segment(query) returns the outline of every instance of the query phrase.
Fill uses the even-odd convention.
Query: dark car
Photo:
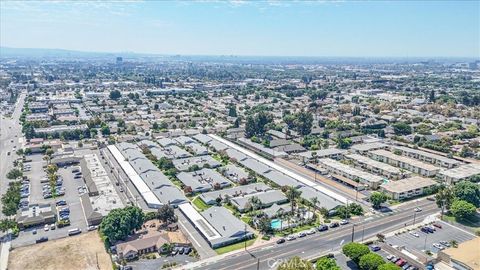
[[[185,251],[186,250],[182,247],[180,247],[179,250],[179,254],[183,255]]]
[[[276,241],[277,244],[281,244],[285,242],[285,239],[283,238],[281,238]]]
[[[318,231],[321,231],[319,232],[323,231],[327,231],[328,230],[328,226],[324,225],[320,225],[318,228]]]
[[[329,227],[332,228],[339,227],[339,223],[335,222],[333,223],[331,223]]]
[[[380,250],[382,249],[378,246],[374,245],[370,247],[371,250],[375,252],[376,252]]]
[[[42,237],[36,240],[37,245],[39,243],[40,243],[48,241],[48,237]]]
[[[423,232],[428,234],[428,233],[432,232],[433,234],[433,230],[429,231],[431,230],[427,227],[422,227],[421,230]]]
[[[191,254],[189,253],[193,250],[189,247],[186,247],[184,253],[186,255]]]

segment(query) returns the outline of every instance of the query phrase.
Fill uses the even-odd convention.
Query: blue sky
[[[349,1],[211,1],[195,2],[139,1],[104,2],[88,1],[46,1],[36,2],[0,1],[0,45],[10,47],[39,48],[56,48],[89,51],[120,52],[124,51],[169,54],[243,55],[308,56],[408,57],[423,56],[455,56],[480,57],[480,1],[431,1],[425,2],[415,1],[371,2]]]

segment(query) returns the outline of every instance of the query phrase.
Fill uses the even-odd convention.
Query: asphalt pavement
[[[281,263],[287,260],[293,256],[298,256],[308,259],[312,259],[327,253],[339,250],[343,244],[352,241],[353,224],[349,224],[326,232],[317,232],[316,234],[281,244],[272,244],[251,249],[252,250],[243,251],[224,256],[218,256],[189,265],[185,266],[186,269],[274,269]],[[394,215],[388,216],[379,216],[372,220],[367,220],[363,219],[355,223],[354,241],[359,241],[373,237],[380,233],[384,233],[404,227],[405,223],[412,222],[412,215],[415,205],[411,205]],[[433,214],[438,213],[439,209],[433,202],[426,201],[421,204],[423,211],[417,214],[416,217],[419,221]]]

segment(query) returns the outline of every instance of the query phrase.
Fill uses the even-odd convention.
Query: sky
[[[127,52],[192,55],[310,56],[344,57],[480,57],[480,1],[344,1],[241,1],[153,1],[17,1],[1,0],[0,5],[0,46],[26,48],[51,48],[98,52]]]

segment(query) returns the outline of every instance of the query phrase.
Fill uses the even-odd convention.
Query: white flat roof
[[[188,218],[191,222],[193,222],[196,228],[199,229],[202,234],[209,241],[223,237],[208,223],[208,222],[197,210],[193,208],[193,206],[189,203],[183,203],[178,206],[178,207]]]

